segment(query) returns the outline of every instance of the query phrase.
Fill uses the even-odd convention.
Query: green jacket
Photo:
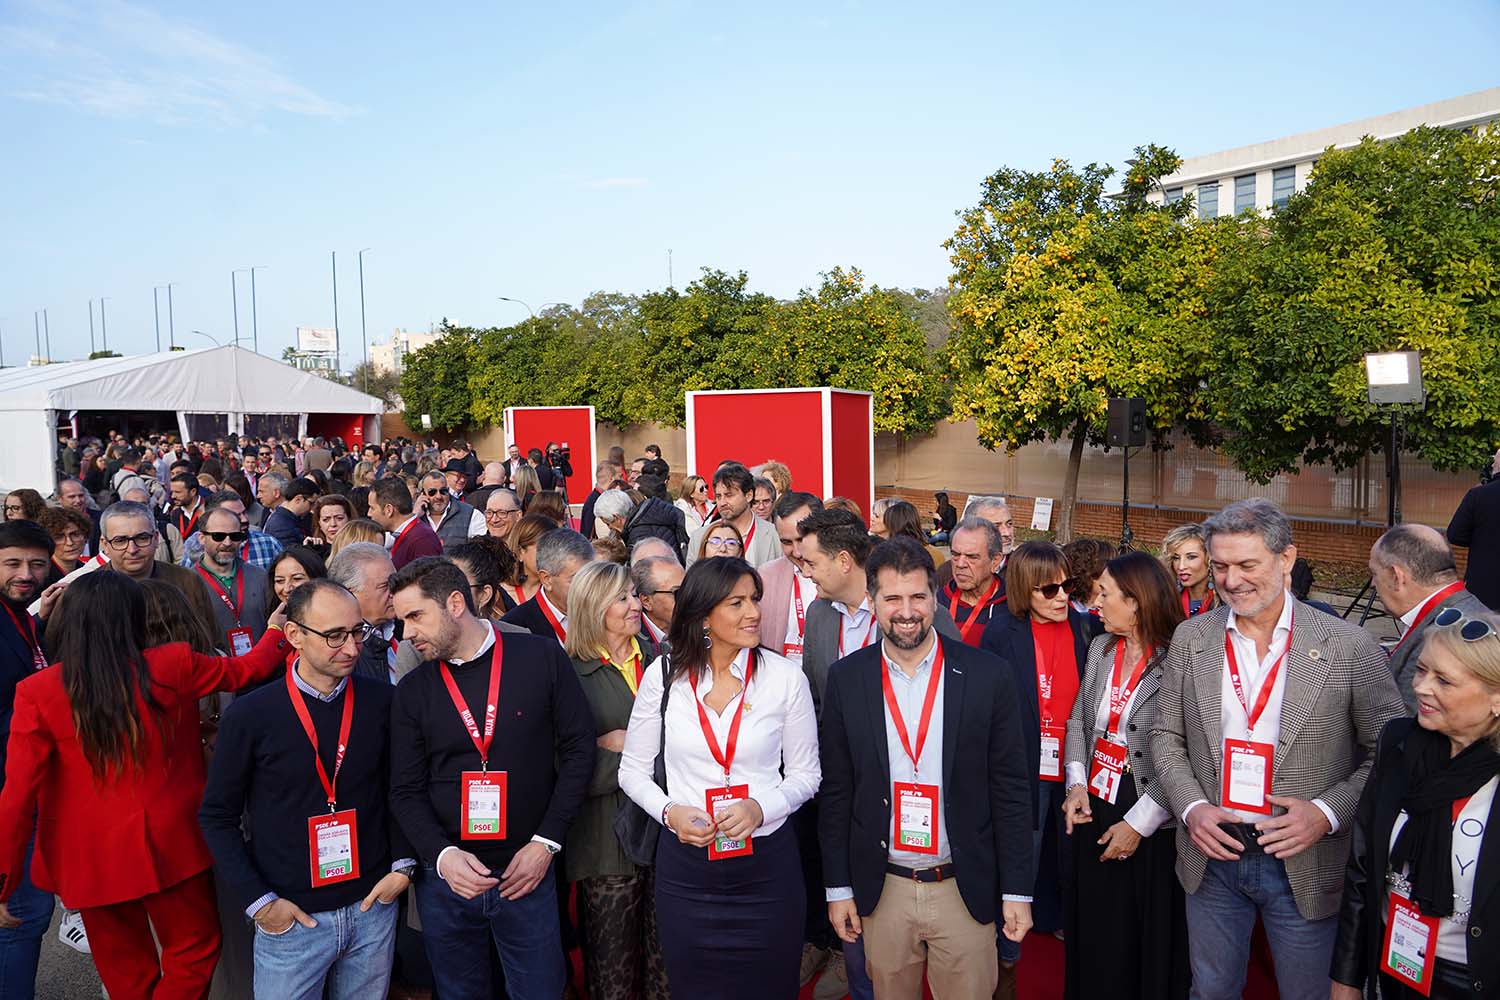
[[[637,868],[624,854],[612,829],[616,813],[628,797],[619,787],[618,774],[622,754],[596,746],[596,760],[587,796],[570,828],[566,845],[566,874],[569,881],[600,876],[636,876]],[[591,709],[597,735],[627,729],[635,696],[619,670],[596,657],[589,660],[573,659],[573,664]],[[651,649],[641,640],[642,655],[649,669],[654,658]]]

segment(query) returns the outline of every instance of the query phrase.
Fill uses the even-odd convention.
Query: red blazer
[[[142,767],[130,765],[97,781],[81,750],[58,664],[38,672],[17,685],[0,812],[0,903],[8,899],[17,884],[34,814],[38,818],[32,874],[35,885],[58,894],[69,909],[97,907],[146,897],[211,868],[212,859],[200,831],[197,815],[205,787],[204,757],[199,730],[198,700],[213,692],[238,689],[270,677],[285,661],[289,648],[279,630],[269,629],[251,652],[240,658],[201,656],[181,642],[144,651],[155,697],[164,707],[164,733],[139,702],[144,724]]]
[[[410,529],[391,550],[392,561],[396,569],[400,569],[417,558],[427,556],[441,556],[444,550],[440,538],[432,528],[425,517],[419,517]]]

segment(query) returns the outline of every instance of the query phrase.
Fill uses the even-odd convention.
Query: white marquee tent
[[[227,346],[0,370],[0,487],[11,489],[28,486],[49,494],[53,486],[58,432],[92,415],[117,415],[122,422],[151,422],[175,431],[185,440],[207,440],[230,435],[338,435],[353,445],[379,441],[382,400],[231,344]]]

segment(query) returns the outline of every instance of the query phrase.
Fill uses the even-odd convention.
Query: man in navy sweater
[[[468,580],[458,566],[442,557],[423,557],[395,572],[390,585],[396,613],[423,662],[399,681],[392,710],[392,808],[425,867],[417,886],[417,901],[436,993],[446,1000],[489,1000],[493,995],[488,954],[491,938],[497,946],[510,1000],[556,1000],[564,991],[565,973],[552,862],[588,790],[596,752],[592,714],[570,660],[555,639],[504,632],[475,616]]]
[[[330,1000],[355,1000],[386,995],[392,969],[399,899],[418,866],[388,808],[391,686],[385,682],[351,675],[368,629],[354,596],[337,583],[318,578],[295,589],[287,600],[286,638],[297,652],[285,677],[236,700],[223,715],[199,819],[219,873],[239,908],[255,921],[254,982],[256,998],[323,997],[326,981]],[[241,815],[247,815],[249,842],[241,834]]]

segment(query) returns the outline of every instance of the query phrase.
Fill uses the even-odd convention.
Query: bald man
[[[1373,546],[1369,560],[1371,579],[1383,606],[1397,621],[1402,635],[1391,651],[1391,668],[1407,710],[1415,715],[1416,705],[1413,682],[1423,635],[1439,612],[1447,608],[1458,608],[1466,617],[1487,611],[1485,605],[1466,589],[1458,577],[1453,552],[1443,534],[1425,524],[1402,524],[1388,529]]]

